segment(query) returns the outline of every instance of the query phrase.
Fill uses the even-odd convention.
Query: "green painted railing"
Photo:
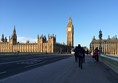
[[[118,74],[118,56],[107,55],[101,54],[100,57],[100,61],[102,62],[114,71]]]

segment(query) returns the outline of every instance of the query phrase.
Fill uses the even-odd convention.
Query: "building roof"
[[[118,43],[118,39],[103,39],[102,38],[101,43]],[[91,41],[93,42],[90,43],[100,43],[100,40],[99,39],[95,40],[97,39]]]

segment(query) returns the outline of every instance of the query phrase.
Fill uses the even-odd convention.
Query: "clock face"
[[[68,28],[68,31],[71,31],[71,28]]]

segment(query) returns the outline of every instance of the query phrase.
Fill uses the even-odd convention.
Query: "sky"
[[[72,18],[72,22],[74,26],[74,46],[81,44],[82,46],[86,46],[89,47],[89,45],[92,40],[93,36],[95,36],[98,40],[99,30],[101,30],[103,34],[103,39],[107,39],[109,34],[111,38],[112,37],[116,35],[118,35],[118,29],[117,31],[118,25],[118,0],[0,0],[0,37],[3,33],[7,39],[10,35],[11,36],[15,25],[17,34],[18,38],[18,41],[23,42],[29,40],[32,42],[36,42],[38,33],[39,35],[39,36],[43,34],[47,36],[49,35],[47,34],[55,34],[56,36],[56,42],[61,43],[66,43],[66,29],[68,22],[70,16]]]

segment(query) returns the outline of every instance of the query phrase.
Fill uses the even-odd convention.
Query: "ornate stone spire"
[[[69,16],[69,21],[73,22],[72,21],[72,18],[70,17]]]
[[[13,32],[11,38],[11,43],[13,44],[17,44],[17,36],[15,26],[14,27]]]
[[[37,35],[37,39],[39,39],[39,35]]]
[[[4,42],[7,42],[7,37],[5,37]]]
[[[69,19],[67,27],[72,27],[73,26],[72,22],[72,18],[70,16]]]
[[[16,38],[17,37],[16,33],[16,29],[14,24],[13,34],[12,32],[12,38]]]
[[[15,24],[14,27],[13,34],[16,34]]]
[[[2,36],[1,41],[4,42],[4,34],[2,34]]]

